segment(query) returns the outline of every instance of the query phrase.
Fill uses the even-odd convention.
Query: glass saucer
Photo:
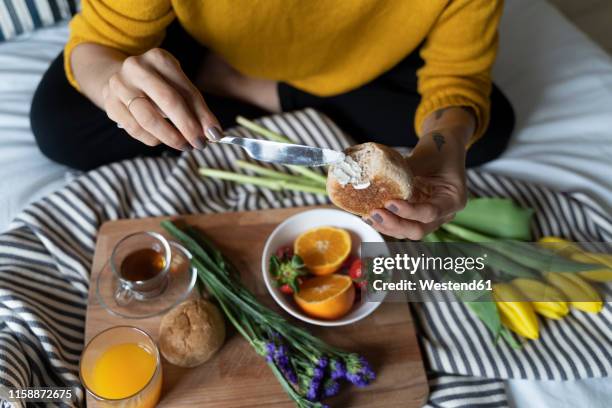
[[[192,254],[177,242],[169,241],[171,252],[171,261],[167,285],[161,294],[151,298],[139,300],[135,298],[126,305],[119,304],[115,299],[115,293],[120,283],[111,268],[110,260],[105,264],[99,274],[96,283],[96,296],[98,301],[109,313],[123,318],[134,319],[142,319],[160,315],[165,313],[187,298],[195,285],[197,274],[196,270],[191,264]]]

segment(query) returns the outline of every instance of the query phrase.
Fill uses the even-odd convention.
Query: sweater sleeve
[[[165,35],[165,30],[175,17],[170,0],[82,0],[82,10],[70,21],[70,36],[64,50],[64,62],[65,70],[68,80],[75,88],[80,89],[74,77],[71,65],[71,55],[74,48],[78,45],[85,42],[99,44],[120,50],[130,55],[137,55],[157,46],[161,43]]]
[[[496,56],[498,44],[498,26],[503,6],[503,0],[450,0],[432,28],[421,51],[421,55],[425,63],[418,73],[418,89],[422,99],[415,116],[416,133],[420,135],[423,122],[429,114],[441,108],[455,106],[467,106],[474,110],[477,122],[476,130],[469,142],[470,145],[483,135],[488,126],[490,109],[491,69]]]

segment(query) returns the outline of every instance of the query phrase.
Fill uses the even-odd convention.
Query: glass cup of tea
[[[160,234],[153,232],[139,232],[127,236],[117,243],[111,255],[110,266],[119,283],[114,294],[116,302],[120,305],[126,305],[134,299],[141,300],[153,298],[161,294],[167,286],[168,280],[168,274],[171,262],[171,250],[168,241]]]
[[[162,385],[162,368],[159,351],[152,338],[143,330],[130,326],[117,326],[105,330],[97,334],[86,346],[82,354],[79,367],[79,373],[81,381],[86,390],[97,402],[96,406],[118,407],[125,408],[151,408],[155,407],[160,398]]]

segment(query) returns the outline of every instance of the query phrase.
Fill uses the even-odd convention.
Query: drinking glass
[[[151,337],[141,329],[131,326],[115,326],[101,332],[89,341],[84,350],[81,357],[79,371],[81,381],[86,390],[96,401],[96,406],[118,408],[151,408],[155,407],[161,395],[162,381],[162,368],[159,350]],[[133,343],[142,347],[155,357],[155,371],[146,385],[132,395],[121,399],[110,399],[99,395],[92,389],[93,371],[97,361],[110,347],[126,343]]]
[[[160,234],[153,232],[137,232],[126,237],[119,241],[112,252],[110,261],[113,272],[119,281],[119,285],[115,293],[115,299],[119,305],[127,305],[133,299],[141,300],[153,298],[161,294],[164,290],[168,282],[167,277],[171,261],[171,251],[168,241]],[[164,266],[156,275],[144,280],[131,280],[127,279],[122,275],[121,268],[123,263],[128,256],[142,249],[151,249],[162,256],[164,260]]]

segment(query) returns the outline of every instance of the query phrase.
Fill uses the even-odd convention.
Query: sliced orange
[[[307,231],[301,234],[296,240],[294,244],[294,252],[301,257],[307,269],[314,275],[326,275],[337,271],[349,255],[351,250],[351,238],[349,233],[345,230],[339,228],[329,227],[318,227]]]
[[[343,316],[349,312],[353,305],[355,297],[355,289],[351,278],[345,275],[332,274],[324,276],[317,276],[305,281],[300,285],[300,290],[294,296],[294,300],[305,313],[313,317],[330,320],[337,319]]]

